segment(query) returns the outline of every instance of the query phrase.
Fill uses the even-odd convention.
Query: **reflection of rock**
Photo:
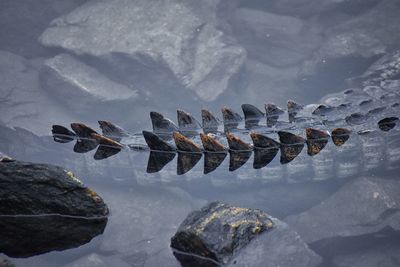
[[[38,73],[35,63],[27,60],[19,56],[6,52],[0,51],[0,115],[0,120],[9,126],[17,126],[26,128],[40,134],[50,134],[50,124],[63,123],[71,121],[71,117],[67,109],[55,104],[53,100],[48,96],[46,92],[42,91],[39,86]]]
[[[44,253],[55,250],[63,250],[77,247],[89,242],[96,236],[102,234],[107,223],[107,217],[86,217],[88,218],[70,216],[54,215],[36,215],[28,216],[0,216],[0,236],[2,241],[0,245],[0,252],[12,257],[27,257]]]
[[[148,75],[152,74],[154,80],[159,79],[154,73],[161,70],[164,76],[171,74],[177,78],[182,85],[196,92],[202,100],[213,100],[226,89],[230,78],[237,72],[244,60],[245,52],[241,47],[237,46],[233,40],[216,27],[217,23],[216,11],[219,1],[210,1],[200,4],[196,1],[153,1],[139,0],[135,1],[119,0],[111,1],[91,1],[68,14],[53,21],[51,25],[42,35],[40,39],[45,46],[61,47],[77,54],[85,54],[104,59],[109,62],[118,62],[119,68],[124,71],[128,70],[132,73],[144,72]],[[149,67],[153,70],[145,72]],[[137,77],[142,80],[147,77]]]
[[[116,256],[104,256],[94,253],[92,253],[88,255],[74,261],[64,266],[65,267],[112,267],[110,266],[119,267],[131,267],[133,266],[129,264],[122,260]],[[132,265],[135,266],[137,265]]]
[[[309,243],[333,237],[342,237],[362,235],[377,232],[388,227],[396,230],[400,230],[400,197],[398,193],[400,189],[400,182],[396,180],[372,178],[359,178],[345,184],[339,191],[320,204],[301,214],[287,217],[286,222],[294,228],[308,244]]]
[[[45,89],[53,96],[58,99],[72,111],[76,110],[80,111],[92,107],[96,104],[107,105],[105,101],[129,100],[134,101],[138,96],[138,90],[129,89],[125,86],[112,81],[107,78],[91,67],[83,63],[71,56],[66,54],[61,54],[53,58],[46,60],[43,68],[41,72],[41,82]],[[65,101],[65,99],[73,99],[73,101]]]
[[[93,191],[85,186],[76,178],[71,173],[66,171],[59,167],[43,164],[28,163],[15,161],[7,163],[0,162],[0,179],[2,186],[0,189],[0,214],[5,215],[31,215],[54,214],[77,216],[104,216],[108,214],[108,208],[100,197]]]
[[[0,251],[10,256],[17,257],[26,257],[54,250],[61,250],[79,246],[90,241],[94,237],[102,233],[107,222],[108,208],[100,197],[93,191],[85,186],[69,172],[55,166],[42,164],[16,162],[0,162],[0,182],[2,186],[0,190],[0,236],[2,241],[0,245]]]
[[[171,247],[175,249],[174,253],[183,266],[218,266],[218,263],[226,263],[230,266],[295,266],[315,266],[320,263],[320,258],[310,250],[294,231],[290,230],[286,224],[274,218],[269,217],[264,211],[235,207],[218,202],[212,202],[200,210],[192,212],[181,225],[175,235],[171,240]]]

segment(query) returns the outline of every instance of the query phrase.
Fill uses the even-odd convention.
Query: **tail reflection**
[[[161,152],[150,151],[147,167],[147,173],[154,173],[158,172],[162,170],[164,166],[174,159],[175,155],[175,153]]]

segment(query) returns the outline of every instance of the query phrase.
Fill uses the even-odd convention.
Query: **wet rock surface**
[[[0,214],[5,215],[30,215],[55,214],[77,216],[106,216],[108,213],[108,208],[101,198],[92,190],[84,186],[77,178],[73,176],[72,172],[68,172],[59,167],[45,164],[39,164],[15,161],[13,162],[0,162],[1,166],[0,171],[0,181],[2,185],[0,192]]]
[[[204,207],[199,211],[192,212],[181,224],[177,232],[171,239],[171,247],[177,251],[176,255],[179,260],[179,252],[190,253],[222,263],[227,263],[235,252],[248,244],[254,237],[263,232],[273,228],[273,223],[267,214],[259,210],[254,210],[230,206],[226,204],[217,202],[213,202]]]
[[[259,210],[235,207],[219,202],[211,202],[200,210],[192,212],[179,227],[177,232],[171,239],[171,246],[174,250],[174,254],[183,266],[217,266],[221,265],[236,266],[291,266],[294,262],[299,266],[315,266],[320,262],[320,258],[312,252],[294,231],[290,230],[286,224],[274,218]],[[270,251],[266,255],[265,251]]]
[[[385,228],[389,228],[398,231],[400,230],[400,214],[399,210],[400,200],[399,196],[400,184],[397,179],[385,179],[361,177],[349,182],[342,187],[338,192],[328,198],[319,205],[314,207],[309,210],[298,215],[289,216],[285,220],[288,224],[294,228],[307,243],[312,243],[318,241],[335,237],[347,237],[363,235],[378,232]]]
[[[107,223],[108,208],[101,198],[92,190],[84,186],[72,173],[51,165],[14,161],[12,162],[0,162],[0,182],[1,186],[0,195],[0,236],[2,241],[0,245],[0,252],[13,257],[27,257],[44,253],[55,250],[62,250],[80,246],[88,242],[97,235],[102,234]]]

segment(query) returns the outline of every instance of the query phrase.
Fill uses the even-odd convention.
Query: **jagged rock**
[[[400,197],[398,193],[400,189],[400,182],[395,179],[383,179],[366,177],[362,177],[351,181],[344,185],[338,192],[331,196],[319,205],[314,207],[309,210],[298,215],[288,216],[285,220],[290,226],[294,228],[307,243],[310,243],[335,237],[347,237],[363,235],[377,232],[385,228],[390,228],[396,230],[400,230],[400,214],[399,210],[400,202]]]
[[[189,214],[176,233],[171,239],[171,246],[174,250],[174,254],[183,266],[217,266],[221,265],[236,266],[293,266],[294,262],[298,266],[314,266],[320,263],[320,258],[307,247],[295,232],[291,231],[287,225],[277,219],[271,217],[261,210],[250,209],[231,206],[218,202],[213,202],[200,209]]]
[[[0,32],[0,50],[6,50],[29,58],[48,55],[49,53],[48,49],[42,46],[37,40],[39,36],[52,20],[57,17],[70,11],[87,0],[73,0],[69,1],[59,0],[38,0],[33,2],[27,1],[1,0],[0,5],[0,25],[2,25],[2,29]]]
[[[219,0],[210,0],[200,4],[196,1],[187,1],[183,2],[174,0],[164,1],[155,1],[139,0],[133,1],[121,0],[111,1],[91,1],[69,13],[53,21],[48,29],[39,37],[42,44],[52,47],[60,47],[80,55],[85,54],[95,57],[104,59],[108,57],[103,63],[113,61],[122,69],[129,69],[131,73],[142,72],[146,68],[152,67],[153,81],[158,78],[154,73],[160,71],[165,76],[171,74],[185,87],[195,91],[202,100],[213,100],[227,88],[229,79],[236,73],[242,64],[245,57],[245,51],[230,37],[217,28],[218,21],[216,15],[216,11]],[[143,79],[147,77],[137,77]]]
[[[51,124],[71,122],[72,118],[69,111],[58,104],[44,91],[40,88],[38,76],[38,68],[35,63],[17,55],[4,51],[0,51],[0,113],[1,115],[0,120],[8,126],[16,126],[23,127],[38,134],[50,134],[50,128]]]
[[[107,105],[106,101],[120,101],[124,100],[133,102],[139,98],[138,90],[131,89],[123,85],[117,83],[109,79],[100,73],[95,69],[78,60],[74,57],[67,54],[61,54],[53,58],[46,60],[40,74],[41,83],[47,91],[70,109],[79,111],[87,109],[88,107],[93,107],[97,104]],[[73,99],[73,101],[64,101],[67,99]]]
[[[88,255],[74,261],[64,266],[65,267],[107,267],[111,266],[120,267],[132,267],[132,266],[116,256],[104,256],[94,253],[92,253]]]
[[[2,186],[0,190],[0,214],[5,215],[27,215],[56,214],[76,216],[106,216],[108,213],[108,208],[101,198],[92,190],[86,187],[70,172],[68,172],[59,167],[50,165],[15,161],[13,162],[0,162],[0,179]]]

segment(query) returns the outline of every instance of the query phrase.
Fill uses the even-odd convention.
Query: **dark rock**
[[[0,175],[1,190],[0,191],[0,214],[5,215],[32,215],[55,214],[75,216],[106,216],[108,213],[108,208],[101,198],[92,190],[84,186],[77,178],[73,176],[72,172],[68,172],[59,167],[43,164],[39,164],[15,161],[6,163],[1,162]]]
[[[304,240],[308,243],[314,242],[335,237],[347,237],[363,235],[377,232],[385,228],[390,228],[396,230],[400,230],[400,198],[398,192],[400,189],[400,182],[395,179],[385,179],[361,177],[347,183],[336,193],[318,205],[298,215],[291,215],[284,220],[297,231]]]
[[[174,254],[183,266],[218,266],[222,265],[233,266],[317,266],[321,261],[320,257],[310,250],[300,238],[297,233],[291,230],[286,223],[269,216],[264,212],[259,210],[235,207],[219,202],[212,202],[200,210],[192,212],[181,225],[175,235],[171,240],[171,246],[174,250]]]
[[[180,226],[176,234],[171,239],[171,247],[176,250],[175,255],[180,260],[180,252],[197,255],[204,258],[210,259],[216,262],[225,264],[229,262],[233,254],[245,246],[256,236],[262,232],[272,228],[273,224],[270,218],[266,213],[259,210],[254,210],[230,206],[219,202],[212,202],[198,211],[194,211],[189,215]]]
[[[84,186],[72,173],[51,165],[30,163],[15,161],[13,162],[0,162],[0,182],[1,186],[0,193],[0,236],[2,241],[0,245],[0,251],[12,257],[27,257],[55,250],[62,250],[79,246],[90,241],[94,237],[102,233],[107,223],[108,208],[101,198],[92,190]]]

